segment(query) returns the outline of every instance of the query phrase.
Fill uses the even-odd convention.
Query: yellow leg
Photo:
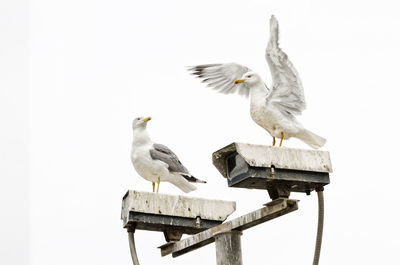
[[[276,140],[274,136],[273,139],[272,146],[275,146],[276,142]]]
[[[155,182],[152,182],[153,193],[154,191],[155,193]]]
[[[281,132],[281,138],[279,147],[283,146],[282,145],[283,140],[284,136],[284,134],[285,133]]]
[[[159,192],[160,178],[158,178],[157,183],[157,194]]]

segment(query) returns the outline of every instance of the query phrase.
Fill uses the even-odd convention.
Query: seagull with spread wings
[[[153,192],[155,192],[155,183],[157,183],[157,193],[159,190],[160,181],[164,181],[172,183],[186,193],[192,191],[196,190],[196,187],[189,182],[206,183],[206,182],[198,179],[191,175],[187,169],[182,164],[176,154],[171,151],[167,146],[152,142],[146,130],[147,124],[151,119],[150,117],[139,117],[133,120],[133,140],[131,154],[131,159],[134,167],[138,174],[147,180],[152,182]]]
[[[279,35],[278,22],[273,15],[270,20],[270,38],[266,50],[266,59],[270,69],[273,83],[270,89],[266,86],[259,75],[246,67],[236,63],[217,64],[197,65],[189,69],[192,73],[202,79],[202,82],[224,94],[238,93],[245,96],[250,96],[250,111],[252,119],[260,126],[269,132],[273,139],[273,146],[276,142],[275,138],[280,138],[280,147],[283,140],[293,137],[298,138],[313,148],[317,149],[321,147],[325,144],[326,140],[304,128],[297,120],[295,116],[300,115],[306,106],[302,84],[297,72],[285,53],[279,48]]]

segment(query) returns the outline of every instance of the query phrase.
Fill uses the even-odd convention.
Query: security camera
[[[213,153],[212,157],[214,165],[227,180],[228,186],[232,187],[252,189],[266,189],[272,201],[280,197],[288,198],[291,192],[303,192],[307,194],[314,190],[322,190],[324,186],[330,183],[329,175],[332,171],[332,167],[330,159],[329,152],[316,150],[308,150],[239,143],[233,143]]]

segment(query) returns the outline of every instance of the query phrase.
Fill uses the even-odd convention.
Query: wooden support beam
[[[217,235],[234,231],[242,231],[285,214],[289,213],[298,209],[298,201],[284,198],[280,198],[268,203],[262,208],[214,227],[184,239],[176,242],[170,243],[160,246],[162,257],[170,254],[174,257],[176,257],[196,249],[214,242]]]

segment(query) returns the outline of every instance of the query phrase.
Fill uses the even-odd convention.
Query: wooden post
[[[217,265],[242,265],[242,261],[241,244],[240,237],[242,234],[242,232],[233,230],[232,231],[219,234],[215,236],[216,252]]]

